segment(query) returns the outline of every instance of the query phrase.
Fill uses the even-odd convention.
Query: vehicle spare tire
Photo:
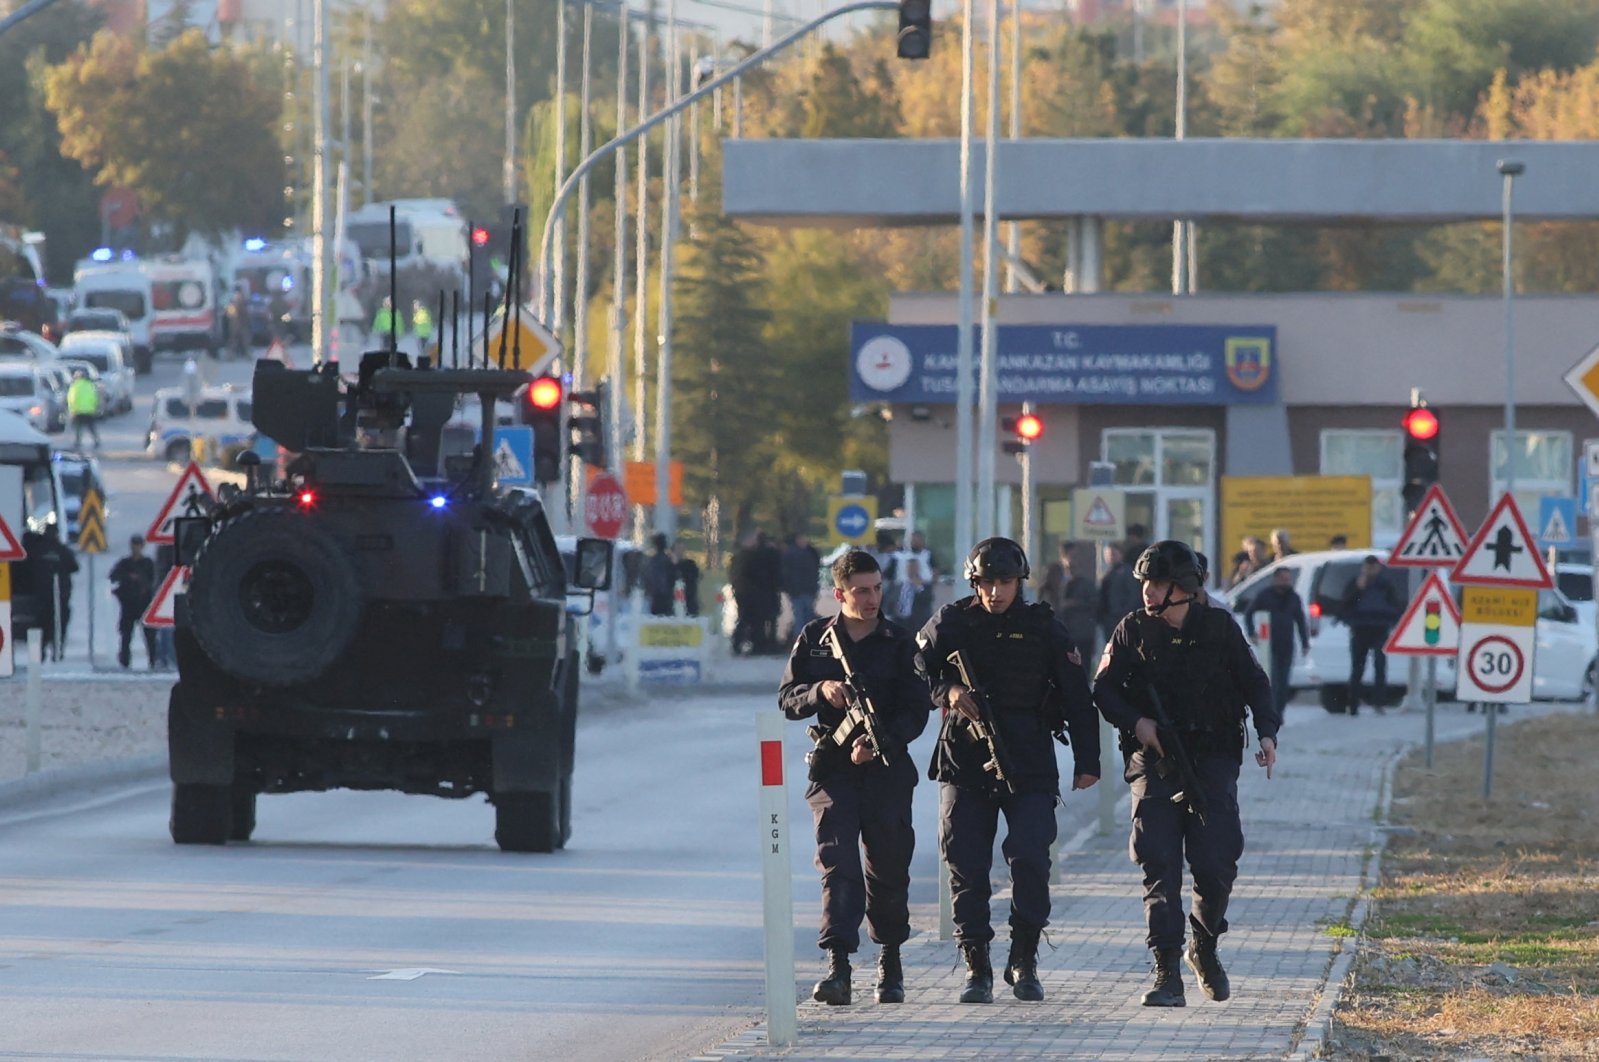
[[[345,651],[354,637],[363,607],[359,584],[350,554],[333,535],[299,513],[277,510],[257,510],[229,520],[208,537],[195,559],[187,592],[189,619],[195,641],[220,669],[241,679],[282,688],[319,678]]]

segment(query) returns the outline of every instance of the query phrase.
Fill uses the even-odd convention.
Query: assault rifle
[[[1010,759],[999,730],[991,702],[977,679],[966,650],[957,650],[948,655],[948,661],[955,667],[961,683],[968,691],[977,707],[979,719],[965,721],[973,736],[985,746],[989,760],[983,764],[983,770],[991,774],[1013,795],[1016,791],[1014,777]]]
[[[1156,761],[1153,768],[1159,777],[1168,779],[1175,770],[1179,788],[1170,798],[1172,803],[1186,806],[1204,825],[1209,810],[1207,799],[1191,758],[1170,718],[1165,711],[1158,693],[1152,684],[1147,684],[1147,690],[1152,718],[1156,724],[1163,751],[1161,758]]]
[[[856,736],[864,730],[875,756],[886,766],[890,762],[880,714],[872,698],[858,679],[845,645],[845,636],[839,633],[839,624],[832,624],[825,631],[821,638],[835,660],[839,662],[845,677],[843,681],[847,704],[845,718],[833,731],[831,736],[834,743],[840,746],[852,744]]]

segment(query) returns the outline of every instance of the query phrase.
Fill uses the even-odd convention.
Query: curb
[[[0,782],[0,806],[12,806],[43,801],[67,793],[89,788],[102,788],[167,778],[167,757],[163,754],[147,756],[74,765],[46,770],[14,780]]]

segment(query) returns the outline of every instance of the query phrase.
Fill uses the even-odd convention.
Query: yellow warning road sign
[[[1109,488],[1075,489],[1072,494],[1073,524],[1073,537],[1084,540],[1113,541],[1125,537],[1125,510],[1126,496],[1123,490]]]
[[[103,497],[97,489],[90,487],[84,494],[79,513],[79,532],[76,545],[79,552],[94,554],[107,552],[107,541]]]

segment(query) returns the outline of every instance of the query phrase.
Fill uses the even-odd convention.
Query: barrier
[[[633,636],[625,657],[625,672],[629,689],[633,691],[643,685],[696,685],[712,676],[712,639],[707,620],[702,617],[652,616],[638,615],[632,626]]]

